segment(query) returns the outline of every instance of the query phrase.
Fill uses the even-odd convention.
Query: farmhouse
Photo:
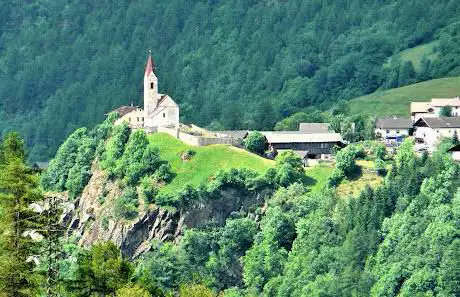
[[[455,132],[460,136],[460,117],[428,117],[418,119],[414,124],[415,131],[414,135],[417,142],[425,145],[430,150],[434,150],[435,146],[442,138],[447,137],[453,137]]]
[[[412,123],[411,119],[407,118],[387,117],[389,118],[381,118],[376,120],[375,131],[377,138],[382,139],[387,144],[396,144],[401,143],[403,139],[411,134],[412,127]]]
[[[344,146],[344,142],[340,134],[331,132],[327,133],[318,133],[316,134],[304,133],[300,131],[285,131],[281,132],[265,131],[261,132],[266,138],[269,145],[276,151],[283,150],[304,151],[308,159],[327,159],[331,157],[334,146],[342,147]]]
[[[142,128],[149,132],[156,132],[160,127],[178,129],[179,125],[179,107],[171,97],[165,94],[160,94],[158,91],[158,79],[155,73],[155,67],[151,55],[149,53],[144,73],[144,110],[140,107],[126,106],[122,106],[112,111],[118,113],[120,118],[117,120],[116,125],[122,122],[126,122],[131,129],[138,129]]]
[[[459,96],[454,98],[432,98],[431,102],[411,102],[411,117],[413,122],[415,122],[420,118],[425,117],[423,118],[432,117],[439,117],[441,114],[441,110],[445,107],[451,107],[451,117],[460,117],[460,100]]]

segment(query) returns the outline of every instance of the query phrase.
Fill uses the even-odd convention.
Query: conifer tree
[[[29,207],[32,203],[40,201],[42,197],[38,188],[38,179],[33,170],[25,165],[24,161],[25,155],[23,141],[14,132],[6,136],[1,146],[0,181],[0,293],[9,296],[19,297],[24,296],[35,296],[38,289],[38,274],[34,272],[39,253],[39,244],[37,240],[41,235],[36,231],[42,228],[41,217]]]

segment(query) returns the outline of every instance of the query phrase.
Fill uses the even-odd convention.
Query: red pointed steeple
[[[149,50],[149,54],[147,62],[145,69],[145,76],[151,75],[150,74],[150,73],[155,71],[155,67],[153,62],[151,54],[151,50]]]

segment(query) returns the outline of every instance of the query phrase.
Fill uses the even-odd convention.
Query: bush
[[[141,191],[144,201],[149,204],[154,203],[156,195],[157,195],[159,191],[158,187],[155,182],[152,178],[144,177],[141,182]]]
[[[155,180],[159,182],[163,182],[167,183],[171,181],[173,177],[173,174],[171,170],[171,166],[167,163],[165,163],[161,165],[160,166],[154,175]]]
[[[345,177],[343,171],[339,169],[334,169],[329,177],[327,181],[327,186],[332,188],[333,187],[337,187]]]
[[[349,178],[356,174],[359,168],[356,164],[355,159],[355,151],[352,147],[348,147],[344,149],[343,149],[336,154],[336,168],[340,170],[347,178]]]
[[[264,135],[259,132],[255,131],[256,132],[250,132],[247,136],[243,143],[245,147],[245,148],[254,153],[261,155],[263,154],[267,145],[266,139]]]
[[[381,159],[379,158],[375,160],[375,169],[377,173],[379,176],[383,176],[386,175],[387,170],[386,167],[385,162]]]
[[[120,198],[116,201],[115,206],[115,215],[119,218],[131,219],[137,216],[139,203],[136,188],[132,187],[127,187]]]

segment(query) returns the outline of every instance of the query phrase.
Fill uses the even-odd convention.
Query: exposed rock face
[[[139,215],[134,219],[129,221],[115,219],[114,214],[114,202],[123,192],[117,181],[108,181],[103,172],[94,165],[92,177],[80,198],[68,207],[62,219],[69,228],[69,235],[75,236],[81,246],[89,246],[99,241],[112,241],[119,246],[124,254],[130,258],[135,258],[150,249],[152,240],[167,241],[177,241],[181,236],[185,228],[198,227],[211,220],[218,225],[223,225],[232,212],[246,210],[255,204],[263,204],[263,194],[255,195],[245,195],[234,189],[221,190],[219,198],[196,205],[182,211],[167,210],[153,206],[147,206],[142,201],[139,210]]]

